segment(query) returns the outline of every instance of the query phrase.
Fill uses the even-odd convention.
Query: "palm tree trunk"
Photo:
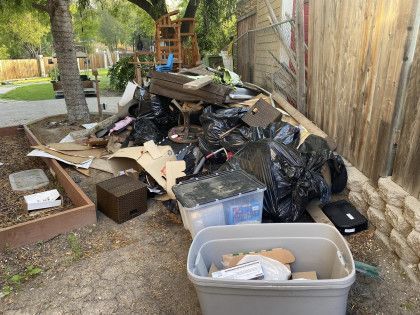
[[[58,62],[58,67],[63,87],[64,96],[67,109],[69,123],[89,122],[90,118],[89,111],[86,101],[77,63],[76,52],[74,41],[73,27],[69,8],[70,0],[49,0],[50,8],[49,12],[54,48]]]

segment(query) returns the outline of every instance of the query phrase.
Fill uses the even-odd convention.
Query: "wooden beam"
[[[183,89],[196,90],[197,90],[211,83],[213,80],[211,76],[205,76],[203,77],[190,82],[183,84]]]
[[[335,150],[337,146],[334,140],[331,138],[323,131],[316,125],[305,116],[301,113],[279,94],[274,92],[272,95],[272,99],[283,109],[291,116],[300,124],[311,133],[318,136],[324,138],[327,142],[331,150]]]
[[[302,114],[307,115],[306,96],[305,70],[305,49],[304,45],[305,41],[304,36],[304,0],[296,0],[295,7],[295,11],[296,25],[294,35],[295,33],[295,38],[297,74],[297,108]]]

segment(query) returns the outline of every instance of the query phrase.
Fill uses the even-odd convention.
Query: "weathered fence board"
[[[7,80],[35,77],[39,76],[39,71],[37,61],[36,59],[20,59],[16,60],[0,60],[0,81]]]
[[[407,32],[410,16],[415,0],[399,1],[377,0],[368,1],[360,0],[310,0],[309,35],[309,117],[316,123],[330,136],[336,140],[338,152],[344,156],[354,165],[374,181],[384,173],[387,149],[391,134],[391,123],[393,115]]]
[[[408,84],[407,89],[407,94],[405,102],[406,110],[403,124],[398,145],[392,177],[395,182],[396,182],[413,195],[420,199],[420,96],[420,35],[417,40],[417,44]]]

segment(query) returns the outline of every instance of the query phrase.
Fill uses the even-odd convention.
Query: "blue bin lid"
[[[229,171],[220,172],[205,176],[193,178],[187,180],[179,183],[172,188],[177,199],[183,207],[190,208],[220,200],[255,191],[265,189],[265,185],[258,181],[256,178],[242,170],[235,170]]]

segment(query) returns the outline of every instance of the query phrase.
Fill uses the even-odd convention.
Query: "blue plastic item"
[[[158,72],[168,72],[172,71],[173,67],[174,59],[174,54],[172,53],[170,53],[168,57],[166,65],[156,66],[156,69],[154,69]]]

